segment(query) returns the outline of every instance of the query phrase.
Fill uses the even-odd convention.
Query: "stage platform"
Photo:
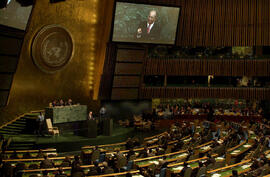
[[[66,131],[62,134],[61,131],[59,136],[51,136],[47,135],[43,136],[39,136],[32,134],[20,134],[15,136],[11,136],[12,138],[13,143],[11,144],[29,144],[33,141],[33,148],[37,149],[42,148],[40,149],[49,148],[56,148],[58,153],[62,153],[73,152],[77,151],[79,153],[81,149],[82,146],[91,145],[96,145],[116,143],[122,142],[127,140],[127,138],[131,137],[138,137],[139,139],[143,139],[143,138],[152,136],[161,132],[163,131],[161,130],[157,131],[143,132],[137,131],[133,128],[125,128],[115,124],[113,129],[112,136],[108,136],[100,135],[96,137],[98,138],[89,138],[81,136],[75,135],[74,135],[73,131],[68,132]]]

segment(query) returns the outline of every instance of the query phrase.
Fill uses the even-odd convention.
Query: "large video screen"
[[[114,21],[112,41],[119,42],[128,42],[145,43],[168,44],[174,44],[176,36],[180,7],[172,7],[151,5],[141,4],[128,3],[124,2],[116,2],[116,8],[115,12]]]

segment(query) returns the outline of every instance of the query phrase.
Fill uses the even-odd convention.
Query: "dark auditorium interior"
[[[270,177],[270,0],[0,0],[0,177],[164,177]]]

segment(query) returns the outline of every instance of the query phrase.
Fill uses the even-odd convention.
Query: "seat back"
[[[133,160],[130,160],[129,162],[128,160],[127,169],[126,171],[130,171],[132,169],[133,165]]]
[[[5,149],[8,149],[9,146],[12,140],[12,139],[13,138],[9,137],[5,146]]]
[[[202,166],[204,167],[201,167],[196,175],[196,177],[200,177],[201,175],[205,175],[206,173],[206,167]]]
[[[38,164],[30,164],[28,168],[29,169],[38,169],[39,168]]]
[[[248,139],[248,135],[249,136],[247,131],[244,131],[244,136],[246,141]]]
[[[250,173],[247,173],[245,177],[253,177],[252,172],[248,172]]]
[[[195,133],[195,126],[193,124],[191,127],[192,133]]]
[[[2,149],[3,144],[3,140],[1,141],[0,142],[0,149]]]
[[[158,177],[165,177],[166,175],[166,168],[162,168],[160,172],[160,176]]]
[[[108,168],[104,170],[105,175],[106,174],[110,174],[114,173],[114,170],[112,168]]]
[[[221,161],[219,162],[215,162],[213,169],[215,169],[220,168],[225,166],[225,161]]]
[[[136,159],[136,155],[134,154],[130,156],[128,160],[135,160]]]
[[[125,166],[127,164],[127,160],[126,157],[122,156],[119,156],[121,157],[117,160],[116,165],[117,168],[121,168]]]
[[[269,169],[263,169],[263,170],[260,175],[261,176],[267,176],[265,175],[269,174]]]
[[[100,163],[105,161],[105,158],[106,154],[104,153],[100,153],[99,159],[99,163]]]
[[[194,154],[190,156],[188,160],[188,161],[193,160],[199,158],[198,154]]]
[[[92,153],[91,157],[91,161],[93,161],[93,162],[97,160],[99,160],[100,155],[100,151],[98,150],[94,150]]]
[[[69,167],[70,165],[70,163],[68,162],[62,162],[60,166],[61,167]]]
[[[214,163],[210,163],[206,168],[207,171],[209,171],[213,169],[214,167]]]
[[[40,174],[41,175],[34,174],[29,176],[30,177],[38,177],[42,175]]]
[[[215,152],[216,153],[221,156],[221,155],[225,154],[225,145],[222,145],[218,147]]]
[[[191,177],[192,169],[193,168],[188,167],[190,168],[187,168],[184,174],[184,177]]]
[[[46,120],[46,124],[48,129],[53,129],[52,123],[50,118],[47,118]]]
[[[123,126],[124,124],[125,123],[121,120],[118,121],[118,122],[120,126]]]
[[[18,170],[22,170],[26,169],[26,167],[25,163],[21,162],[18,162],[16,166],[16,167]]]
[[[218,128],[217,133],[217,137],[220,137],[220,128]]]
[[[171,145],[170,147],[169,145],[165,151],[165,154],[171,153],[172,149]]]

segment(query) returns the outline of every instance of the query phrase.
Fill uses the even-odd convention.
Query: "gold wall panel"
[[[93,98],[97,99],[99,84],[105,57],[106,45],[109,39],[114,0],[70,0],[52,4],[47,0],[37,0],[33,8],[31,16],[27,27],[23,45],[16,73],[13,82],[10,94],[8,106],[0,109],[1,124],[10,120],[20,114],[33,110],[43,109],[50,102],[55,99],[66,99],[71,98],[76,102],[89,105],[91,110],[97,111],[100,105],[98,101],[93,100]],[[74,45],[74,53],[72,58],[68,64],[61,70],[53,74],[47,74],[39,70],[34,64],[31,57],[31,45],[34,38],[38,31],[43,27],[52,24],[61,25],[69,31],[73,39]]]

